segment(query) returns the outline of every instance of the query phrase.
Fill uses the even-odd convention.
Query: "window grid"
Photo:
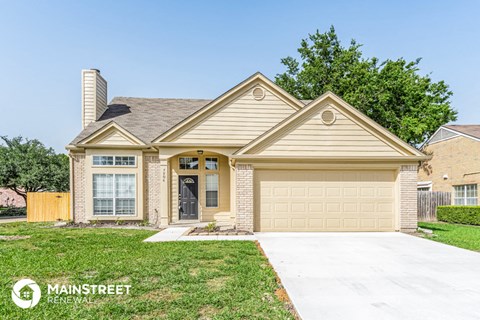
[[[92,161],[94,166],[127,166],[132,167],[136,165],[136,157],[134,156],[93,156],[93,161]]]
[[[205,169],[209,171],[218,171],[218,158],[210,157],[206,157],[205,160]]]
[[[136,189],[135,174],[93,174],[93,185],[94,215],[135,215],[135,191]]]
[[[468,185],[464,185],[454,186],[454,204],[457,205],[477,205],[477,201],[478,196],[477,191],[477,185],[475,184],[470,184]]]
[[[180,157],[179,160],[179,169],[184,170],[198,170],[199,166],[198,167],[199,164],[198,157]]]
[[[207,174],[206,177],[206,207],[218,207],[218,174]]]

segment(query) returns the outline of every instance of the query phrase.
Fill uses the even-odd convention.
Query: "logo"
[[[24,309],[31,308],[37,305],[40,300],[41,296],[41,292],[40,288],[34,280],[28,279],[22,279],[15,283],[12,290],[12,299],[15,304],[19,307]]]

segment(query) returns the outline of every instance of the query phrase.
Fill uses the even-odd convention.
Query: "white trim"
[[[137,177],[137,173],[92,173],[92,220],[96,220],[93,218],[104,217],[134,217],[138,215],[137,207],[138,203],[137,191],[138,191]],[[134,175],[135,193],[135,198],[134,196],[135,203],[134,210],[134,214],[130,214],[126,215],[127,214],[120,215],[116,214],[116,189],[115,185],[117,180],[115,180],[117,175]],[[94,188],[93,187],[93,175],[113,175],[112,186],[113,198],[112,196],[113,204],[112,203],[113,214],[111,215],[103,214],[99,215],[95,214],[95,198],[93,195]],[[103,199],[109,199],[107,198],[100,198]]]
[[[94,168],[136,168],[137,166],[138,160],[136,155],[122,155],[102,154],[95,154],[97,155],[92,155],[92,160],[91,167]],[[135,163],[134,165],[115,165],[116,157],[134,157]],[[113,165],[95,165],[94,162],[94,158],[96,157],[113,157]]]
[[[432,181],[418,181],[417,184],[417,191],[420,188],[426,188],[430,189],[427,191],[432,191],[433,184]]]
[[[439,140],[436,141],[431,144],[433,144],[444,141],[449,140],[455,138],[459,136],[463,136],[464,137],[469,138],[476,141],[480,141],[480,138],[477,138],[472,136],[447,127],[441,126],[435,132],[428,140],[421,145],[421,149],[422,148],[430,143],[431,139],[442,129],[446,130],[455,134],[457,134],[457,136],[447,138]]]

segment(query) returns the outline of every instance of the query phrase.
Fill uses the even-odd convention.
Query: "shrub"
[[[0,217],[5,216],[26,216],[26,207],[4,207],[0,208]]]
[[[212,222],[210,222],[205,228],[207,232],[214,232],[216,229],[216,222],[214,221]]]
[[[437,219],[440,221],[453,223],[475,225],[480,225],[480,206],[438,206],[437,209]]]

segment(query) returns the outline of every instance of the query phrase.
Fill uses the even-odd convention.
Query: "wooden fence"
[[[47,221],[70,220],[70,193],[39,192],[34,192],[30,193],[27,193],[27,222],[43,222]]]
[[[442,192],[422,191],[418,191],[417,204],[418,221],[436,221],[436,212],[437,206],[446,205],[451,205],[451,192]]]

